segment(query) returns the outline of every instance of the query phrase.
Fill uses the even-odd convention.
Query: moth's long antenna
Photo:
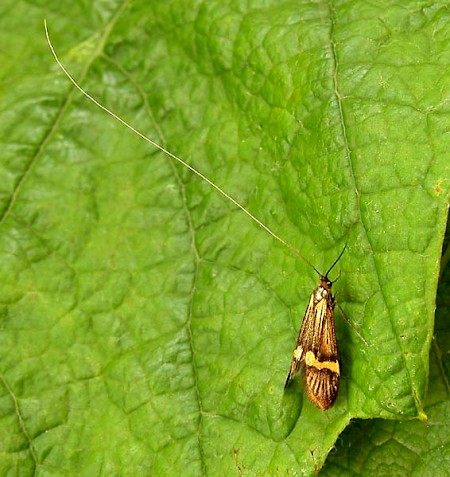
[[[178,162],[195,174],[211,186],[248,216],[252,220],[279,242],[293,252],[320,275],[320,274],[313,264],[302,255],[299,250],[291,245],[279,236],[241,205],[241,204],[203,174],[197,170],[180,158],[162,146],[146,136],[113,112],[103,105],[83,89],[69,73],[58,57],[49,36],[46,19],[44,22],[45,32],[48,45],[56,62],[65,75],[78,90],[94,104],[141,138],[174,160]]]
[[[347,246],[347,244],[346,242],[343,249],[337,258],[330,267],[325,275],[325,277],[328,277],[328,275],[334,267],[338,262],[342,256]]]

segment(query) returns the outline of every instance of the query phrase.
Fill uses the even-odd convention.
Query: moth
[[[300,368],[303,368],[307,395],[316,406],[324,410],[329,409],[335,401],[338,393],[340,373],[338,354],[334,323],[334,309],[336,302],[331,291],[333,283],[328,277],[328,275],[344,253],[345,247],[325,275],[320,274],[311,262],[298,250],[274,232],[225,191],[203,174],[180,158],[136,129],[98,101],[83,89],[69,73],[59,59],[51,42],[46,22],[45,23],[45,33],[49,47],[56,62],[65,75],[80,92],[97,106],[151,145],[181,164],[202,179],[243,212],[253,221],[277,240],[293,252],[319,274],[319,283],[312,294],[302,324],[296,346],[294,350],[290,371],[285,384],[285,389]]]
[[[333,281],[329,280],[328,275],[343,255],[346,246],[324,276],[318,272],[319,278],[318,286],[313,290],[303,319],[296,345],[294,350],[290,368],[285,384],[285,390],[297,372],[302,369],[307,396],[313,404],[322,410],[326,410],[333,406],[338,394],[340,375],[340,368],[337,343],[335,331],[334,312],[336,301],[332,293]]]

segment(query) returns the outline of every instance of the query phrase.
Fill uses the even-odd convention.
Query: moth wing
[[[338,359],[338,349],[335,330],[334,309],[334,305],[331,303],[327,303],[324,307],[323,314],[321,317],[321,327],[319,335],[318,345],[316,350],[320,359]]]
[[[340,370],[338,358],[338,351],[334,323],[334,308],[333,303],[324,299],[319,302],[315,307],[316,315],[316,322],[320,327],[312,348],[304,354],[304,374],[305,386],[307,394],[312,403],[322,410],[329,409],[334,403],[337,397],[339,386],[340,374]]]
[[[284,387],[286,388],[295,375],[300,369],[304,360],[304,356],[310,347],[308,345],[314,332],[315,320],[315,315],[314,294],[312,294],[303,318],[296,346],[294,350],[290,368]]]

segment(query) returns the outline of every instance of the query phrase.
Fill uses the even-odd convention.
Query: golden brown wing
[[[295,375],[301,368],[305,352],[310,349],[309,344],[314,333],[315,321],[315,313],[314,292],[313,292],[303,318],[296,345],[293,354],[290,369],[284,387],[286,388]]]
[[[317,407],[323,410],[329,409],[334,403],[337,397],[339,387],[340,373],[340,368],[338,358],[338,351],[334,323],[334,302],[331,296],[331,300],[322,300],[316,307],[316,320],[320,322],[320,331],[314,340],[314,345],[311,349],[304,353],[303,361],[305,386],[308,397]]]
[[[340,372],[338,357],[338,351],[334,323],[334,299],[328,287],[319,286],[314,291],[310,299],[302,324],[296,346],[294,350],[290,370],[285,384],[285,388],[299,369],[303,367],[306,391],[309,398],[317,407],[324,410],[330,408],[336,399],[338,393]]]

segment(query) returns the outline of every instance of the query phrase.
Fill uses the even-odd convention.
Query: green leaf
[[[448,319],[450,308],[450,266],[448,268],[450,228],[447,227],[446,253],[442,262],[443,273],[440,282],[437,299],[435,334],[430,355],[430,377],[425,408],[428,419],[426,423],[418,421],[386,421],[378,419],[373,421],[358,421],[347,428],[338,441],[336,453],[331,454],[321,475],[328,477],[337,476],[343,477],[356,475],[363,476],[407,476],[419,477],[428,475],[449,476],[448,456],[450,449],[448,427],[450,416],[450,368],[449,364],[450,348],[450,324]]]
[[[449,201],[448,30],[449,14],[445,7],[416,1],[398,4],[254,2],[249,6],[219,2],[94,2],[87,8],[83,2],[17,4],[6,1],[2,8],[1,96],[0,287],[0,475],[308,475],[319,469],[342,431],[353,417],[401,419],[423,417],[439,263]],[[301,319],[317,277],[315,272],[204,182],[125,129],[77,93],[52,60],[43,32],[44,16],[60,58],[83,87],[120,116],[201,171],[324,272],[348,243],[339,267],[343,273],[335,286],[339,302],[354,327],[347,326],[336,313],[343,372],[339,397],[331,411],[320,412],[305,398],[300,379],[284,393],[283,386]]]

